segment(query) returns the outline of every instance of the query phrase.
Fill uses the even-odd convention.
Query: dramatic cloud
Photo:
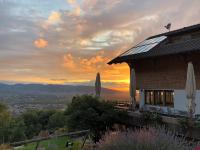
[[[48,18],[48,19],[43,22],[42,26],[44,29],[48,29],[49,26],[53,25],[57,25],[62,22],[61,17],[61,13],[56,11],[52,11]]]
[[[1,76],[0,80],[6,81],[25,82],[35,82],[65,84],[80,84],[93,85],[97,71],[100,72],[103,80],[103,86],[116,89],[128,90],[129,70],[127,64],[107,65],[107,62],[132,46],[150,36],[156,34],[167,31],[163,26],[170,22],[172,23],[172,30],[186,26],[199,23],[200,1],[196,0],[191,1],[185,0],[173,0],[163,1],[155,0],[147,1],[143,0],[139,1],[135,0],[67,0],[35,0],[33,1],[29,0],[16,2],[11,0],[0,3],[0,71]]]
[[[115,65],[111,66],[107,65],[107,62],[111,59],[108,55],[107,57],[104,51],[100,51],[94,56],[89,58],[85,57],[75,57],[68,53],[69,54],[64,55],[64,61],[63,66],[66,70],[70,70],[70,74],[76,74],[76,77],[83,78],[80,76],[84,76],[84,79],[89,80],[94,80],[95,78],[96,73],[99,72],[101,73],[102,79],[103,84],[110,88],[124,90],[128,90],[128,82],[129,80],[125,78],[129,72],[128,65],[126,64]],[[121,87],[116,85],[118,84],[122,84],[127,86]],[[114,87],[113,88],[114,83],[116,83]]]
[[[73,14],[77,15],[75,16],[80,16],[81,15],[81,11],[82,11],[80,7],[78,6],[76,6],[73,12]]]
[[[75,4],[76,2],[76,0],[68,0],[66,1],[70,4]]]
[[[40,38],[41,39],[38,39],[34,41],[34,45],[38,48],[43,48],[47,47],[48,43],[49,42],[44,39]]]
[[[68,69],[79,69],[77,68],[76,68],[75,64],[74,60],[75,61],[71,54],[68,54],[64,55],[64,64],[63,65]]]
[[[54,10],[48,18],[47,22],[50,24],[55,24],[61,22],[61,13],[55,11]]]

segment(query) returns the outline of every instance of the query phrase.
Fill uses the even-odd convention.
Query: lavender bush
[[[107,133],[103,139],[98,144],[96,149],[99,150],[192,150],[194,147],[194,143],[190,143],[188,142],[183,138],[176,137],[174,133],[164,129],[165,128],[159,128],[151,127],[149,128],[138,129],[134,131],[130,130],[126,132],[118,132],[120,131]]]

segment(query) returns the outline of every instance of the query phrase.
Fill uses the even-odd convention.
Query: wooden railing
[[[88,135],[89,135],[89,130],[83,130],[81,131],[71,132],[58,135],[51,135],[47,137],[37,138],[23,141],[11,143],[10,145],[14,147],[23,145],[36,142],[37,143],[36,146],[36,150],[37,150],[37,148],[39,144],[39,142],[50,139],[59,137],[63,137],[65,136],[73,138],[83,136],[85,136],[82,147],[84,146],[85,140],[86,140]]]
[[[131,104],[130,101],[119,101],[115,102],[118,104],[115,106],[117,109],[129,110],[131,108]]]

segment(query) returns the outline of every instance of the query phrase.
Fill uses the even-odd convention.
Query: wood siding
[[[194,54],[196,53],[191,53],[193,54],[181,55],[177,55],[160,57],[147,59],[140,60],[136,62],[131,62],[133,63],[129,66],[133,66],[136,72],[136,79],[137,89],[184,89],[185,87],[186,78],[187,70],[187,64],[190,60],[191,61],[193,62],[196,78],[197,84],[197,88],[200,89],[200,53]]]

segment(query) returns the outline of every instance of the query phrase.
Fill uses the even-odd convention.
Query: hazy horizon
[[[45,85],[43,86],[47,85],[46,86],[50,85],[54,86],[52,85],[59,86],[82,86],[89,87],[93,87],[95,88],[95,85],[88,84],[84,83],[86,84],[77,83],[79,84],[75,83],[69,83],[71,84],[67,83],[60,84],[52,83],[41,83],[37,82],[39,83],[35,82],[20,82],[4,81],[0,81],[0,84],[11,85]],[[115,91],[124,92],[129,92],[126,90],[115,89],[111,88],[102,86],[102,88]],[[95,91],[95,89],[93,90]]]

